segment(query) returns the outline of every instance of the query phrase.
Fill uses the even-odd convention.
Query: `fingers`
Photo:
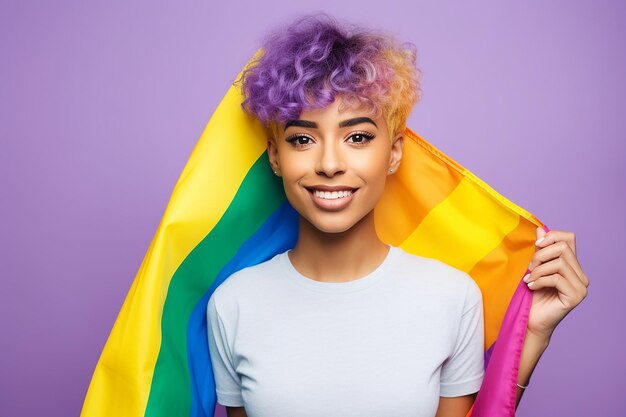
[[[537,267],[529,274],[523,280],[528,283],[528,287],[534,291],[544,288],[555,288],[559,293],[559,298],[567,308],[574,308],[587,294],[587,288],[579,278],[571,265],[560,257],[543,263]]]
[[[543,248],[537,250],[533,256],[529,269],[533,270],[538,265],[540,265],[549,261],[560,257],[564,259],[574,272],[577,279],[581,281],[583,285],[588,286],[588,280],[581,268],[577,258],[569,245],[564,241],[557,241],[557,242]]]
[[[547,233],[544,229],[543,227],[538,227],[536,230],[536,243],[542,240],[542,239],[546,234]]]
[[[546,233],[542,228],[538,228],[537,232],[538,238],[535,244],[537,248],[542,248],[550,245],[560,241],[565,242],[571,249],[575,256],[576,254],[576,241],[575,234],[571,232],[557,231],[552,230]],[[544,233],[541,237],[540,235],[542,231]]]

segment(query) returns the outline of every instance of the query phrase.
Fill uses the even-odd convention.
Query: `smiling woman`
[[[299,215],[298,238],[294,248],[258,265],[238,271],[217,288],[208,303],[209,341],[218,401],[227,406],[229,415],[268,416],[361,416],[365,415],[432,416],[440,409],[440,397],[452,397],[459,416],[467,412],[484,376],[481,290],[467,274],[432,259],[418,257],[383,242],[376,233],[374,209],[385,190],[387,178],[397,170],[402,158],[406,118],[419,96],[414,47],[397,43],[393,38],[356,28],[342,27],[328,17],[307,17],[269,36],[262,56],[242,74],[243,107],[265,124],[268,134],[267,151],[272,169],[282,180],[287,199]]]
[[[217,288],[208,303],[209,343],[219,402],[227,406],[229,415],[267,416],[388,415],[400,416],[435,415],[440,397],[455,397],[459,415],[466,413],[483,378],[483,321],[480,289],[468,275],[433,259],[418,257],[384,243],[376,234],[374,209],[384,192],[387,178],[398,169],[402,156],[406,118],[419,96],[414,48],[384,36],[353,27],[351,33],[329,18],[305,18],[271,35],[258,62],[242,73],[242,84],[245,97],[242,106],[264,123],[268,132],[267,154],[274,173],[281,177],[287,199],[299,215],[298,239],[294,248],[258,265],[236,272]],[[263,308],[258,305],[259,296],[276,301]]]
[[[243,108],[263,123],[267,136],[267,153],[273,174],[281,178],[285,194],[298,216],[298,236],[294,247],[263,262],[232,273],[210,296],[207,307],[208,340],[218,402],[226,406],[229,416],[439,416],[464,417],[470,408],[484,378],[484,325],[482,291],[467,273],[432,258],[415,255],[383,241],[376,230],[375,209],[385,192],[389,177],[396,174],[403,158],[407,117],[420,95],[414,47],[365,29],[340,24],[325,15],[304,18],[269,34],[263,51],[242,74]],[[540,231],[528,281],[535,292],[519,366],[516,400],[507,412],[513,411],[553,331],[562,318],[584,298],[588,282],[577,261],[571,233]],[[565,295],[568,301],[565,306],[556,295]]]

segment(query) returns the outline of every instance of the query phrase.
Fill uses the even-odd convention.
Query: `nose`
[[[339,145],[334,141],[324,141],[320,149],[316,166],[316,173],[319,175],[323,175],[327,177],[332,177],[345,171],[345,166]]]

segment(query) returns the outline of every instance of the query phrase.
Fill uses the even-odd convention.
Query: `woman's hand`
[[[530,265],[531,272],[524,277],[524,281],[528,284],[529,289],[534,291],[527,329],[528,332],[540,338],[549,340],[555,328],[564,317],[586,297],[588,290],[589,280],[582,270],[577,258],[576,251],[575,235],[569,232],[557,231],[550,231],[546,233],[542,228],[538,228],[535,252]]]

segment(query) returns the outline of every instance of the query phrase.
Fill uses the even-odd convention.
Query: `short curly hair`
[[[404,130],[410,112],[421,96],[419,77],[421,72],[416,68],[416,46],[410,43],[400,43],[392,36],[347,24],[342,25],[326,14],[302,16],[291,24],[274,30],[266,38],[261,53],[254,58],[235,83],[241,85],[244,98],[242,105],[244,111],[257,117],[275,138],[278,132],[277,125],[299,117],[303,109],[323,108],[331,104],[337,96],[341,97],[343,106],[353,108],[364,106],[367,112],[376,116],[382,114],[387,122],[390,136],[394,136]]]

